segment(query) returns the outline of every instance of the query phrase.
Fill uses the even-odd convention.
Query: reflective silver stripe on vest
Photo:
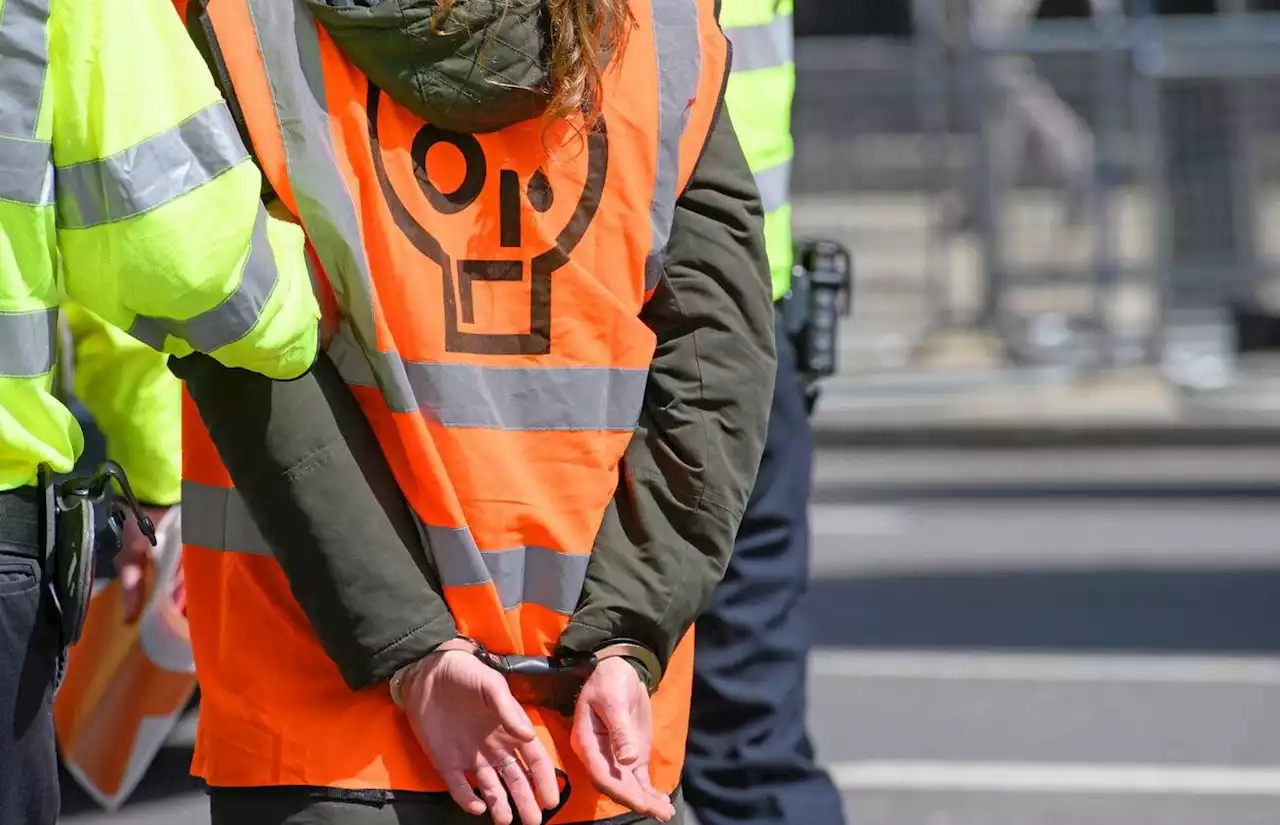
[[[768,23],[750,26],[724,28],[724,33],[732,43],[732,72],[773,68],[794,63],[793,15],[788,14],[776,17]]]
[[[352,323],[360,349],[369,360],[386,403],[393,410],[404,412],[417,408],[403,363],[393,354],[379,358],[373,302],[374,289],[371,270],[362,241],[355,204],[336,164],[325,100],[321,55],[315,22],[302,0],[248,0],[248,5],[279,123],[288,174],[304,229],[314,247],[339,302]]]
[[[48,36],[47,25],[50,13],[50,0],[4,0],[0,13],[0,134],[18,137],[35,138],[48,62]]]
[[[33,377],[46,375],[54,368],[56,357],[56,335],[57,309],[43,309],[26,312],[0,312],[0,377]]]
[[[565,615],[573,614],[579,602],[590,556],[568,554],[538,547],[526,547],[494,551],[479,551],[469,530],[426,527],[427,537],[443,586],[458,587],[494,583],[504,609],[512,609],[523,604],[535,604]]]
[[[506,367],[434,362],[406,361],[402,362],[421,413],[445,426],[524,431],[631,431],[636,426],[648,378],[648,370],[599,367]],[[366,359],[360,354],[349,329],[340,326],[327,352],[346,382],[358,386],[376,386]]]
[[[165,333],[184,340],[197,350],[208,353],[235,342],[249,334],[259,321],[263,310],[278,281],[278,272],[268,235],[266,210],[260,208],[256,219],[249,252],[236,290],[219,305],[190,319],[179,320],[139,315],[128,332],[136,338],[158,350],[162,349]]]
[[[444,586],[463,586],[494,583],[504,608],[511,609],[524,604],[536,604],[559,613],[570,614],[576,609],[585,577],[589,556],[571,555],[535,547],[481,552],[469,529],[426,526],[423,532]],[[184,481],[182,490],[183,538],[185,543],[209,550],[273,556],[272,549],[255,524],[238,491]]]
[[[49,143],[33,139],[0,135],[0,199],[30,206],[44,206],[53,202],[54,190],[54,177],[51,162],[51,148]]]
[[[50,12],[50,0],[4,0],[0,10],[0,199],[30,206],[42,206],[53,202],[53,180],[50,143],[35,139],[48,61],[48,41],[47,24]]]
[[[701,69],[701,48],[698,12],[695,0],[652,0],[659,89],[659,128],[657,170],[650,214],[651,240],[650,252],[646,261],[645,284],[646,291],[653,289],[661,277],[664,257],[670,235],[678,193],[681,140],[691,104],[697,94]]]
[[[59,224],[62,228],[79,229],[100,225],[141,215],[173,201],[209,182],[249,158],[226,103],[220,100],[171,128],[106,158],[57,168],[56,182]]]
[[[773,212],[785,206],[789,201],[791,162],[789,161],[770,167],[754,171],[753,175],[760,195],[764,213]]]
[[[445,426],[525,431],[632,431],[636,424],[648,377],[647,370],[596,367],[525,368],[443,363],[406,362],[406,369],[421,409]]]

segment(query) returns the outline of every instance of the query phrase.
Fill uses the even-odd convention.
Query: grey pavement
[[[1164,446],[1118,448],[1040,445],[1034,448],[977,449],[962,447],[903,450],[894,448],[822,449],[815,464],[815,504],[838,504],[851,498],[895,498],[905,496],[935,495],[950,499],[998,494],[1008,497],[1031,495],[1043,498],[1048,494],[1094,494],[1096,506],[1089,511],[1094,519],[1118,518],[1123,525],[1124,511],[1116,513],[1114,504],[1096,500],[1102,495],[1183,494],[1232,492],[1238,495],[1270,496],[1280,490],[1280,448],[1261,445],[1241,444],[1211,448]],[[1230,532],[1234,525],[1213,525],[1211,529]],[[1002,536],[1014,535],[1009,527]]]
[[[852,825],[1275,825],[1280,819],[1280,506],[1267,485],[1280,475],[1280,452],[1253,451],[824,451],[819,455],[814,520],[814,573],[810,599],[818,645],[813,657],[810,713],[817,748],[843,792]],[[203,800],[179,770],[189,751],[174,746],[134,802],[114,817],[86,811],[65,816],[67,823],[205,823]],[[1170,491],[1142,486],[1162,479],[1186,481],[1187,488]]]
[[[829,503],[815,509],[816,555],[812,603],[822,646],[814,657],[811,713],[820,754],[842,784],[853,823],[920,823],[930,825],[1121,825],[1176,822],[1182,825],[1231,825],[1277,821],[1280,807],[1280,554],[1275,545],[1275,502],[1249,498],[1006,497]]]
[[[1206,390],[1177,386],[1157,366],[1132,367],[1089,374],[1060,366],[1010,367],[993,363],[987,366],[945,367],[912,364],[897,370],[858,372],[852,369],[824,381],[813,425],[819,444],[832,447],[903,447],[1079,445],[1122,447],[1142,445],[1205,446],[1256,444],[1280,445],[1280,385],[1270,364],[1267,371],[1241,370],[1231,384]]]

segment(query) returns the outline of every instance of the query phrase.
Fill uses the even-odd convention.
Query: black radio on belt
[[[154,527],[134,497],[124,472],[116,463],[107,460],[91,479],[73,478],[57,483],[47,465],[39,469],[39,484],[42,494],[41,523],[41,539],[44,551],[46,575],[60,623],[63,643],[71,646],[80,640],[92,592],[96,543],[96,510],[111,493],[111,480],[118,482],[127,505],[134,514],[141,531],[154,546],[156,542]],[[119,542],[125,519],[124,512],[107,502],[111,510],[106,519],[112,540]]]
[[[851,308],[852,274],[851,256],[847,249],[837,242],[824,239],[797,242],[790,292],[782,301],[783,319],[796,352],[799,369],[810,387],[820,379],[835,374],[838,364],[838,328],[840,318],[849,314]]]

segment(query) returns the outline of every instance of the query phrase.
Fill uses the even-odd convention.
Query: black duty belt
[[[5,553],[21,555],[43,562],[44,554],[40,535],[41,515],[41,495],[39,489],[33,486],[0,492],[0,543]]]

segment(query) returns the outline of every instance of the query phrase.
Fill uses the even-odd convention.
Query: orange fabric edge
[[[253,145],[251,151],[276,193],[294,215],[299,214],[293,191],[288,179],[283,139],[278,128],[268,79],[259,46],[257,29],[247,2],[243,0],[221,0],[207,4],[207,11],[217,34],[217,45],[222,50],[238,103],[244,115]]]

